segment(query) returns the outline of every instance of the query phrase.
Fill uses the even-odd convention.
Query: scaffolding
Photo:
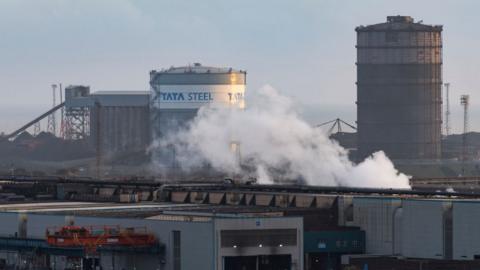
[[[56,121],[55,112],[52,112],[48,117],[47,131],[51,133],[55,136],[56,136]],[[53,99],[52,108],[55,108],[56,106],[56,90],[57,86],[56,84],[52,84],[52,95]]]
[[[66,105],[64,109],[64,138],[68,140],[81,140],[87,138],[90,134],[90,113],[89,104],[85,100],[88,96],[90,92],[89,86],[73,85],[65,88],[65,103]]]
[[[329,124],[332,124],[329,129],[328,132],[329,135],[333,134],[333,132],[337,127],[337,133],[339,133],[343,132],[342,125],[344,125],[356,131],[357,129],[354,125],[350,124],[343,120],[339,118],[337,118],[332,120],[331,120],[318,125],[315,127],[321,127],[325,126]]]
[[[65,120],[64,124],[65,134],[65,139],[72,140],[80,140],[86,138],[89,134],[90,129],[89,127],[90,111],[88,107],[70,107],[65,110]]]

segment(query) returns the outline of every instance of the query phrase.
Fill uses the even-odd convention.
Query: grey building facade
[[[85,86],[70,86],[65,89],[65,100],[66,134],[68,138],[76,139],[89,137],[91,144],[98,151],[100,155],[105,156],[138,151],[145,151],[150,143],[150,112],[149,107],[150,93],[147,91],[98,91],[90,94],[90,88]]]
[[[174,213],[142,216],[141,212],[158,207],[166,207],[159,205],[92,205],[80,203],[76,206],[70,203],[39,204],[34,210],[28,205],[23,206],[19,205],[11,206],[8,211],[4,207],[0,211],[0,219],[3,225],[0,229],[0,242],[4,244],[2,237],[12,237],[28,240],[45,240],[47,230],[52,230],[73,223],[77,226],[120,226],[124,228],[144,227],[156,237],[163,248],[161,252],[155,253],[136,252],[134,249],[128,252],[118,250],[104,251],[100,250],[94,257],[99,260],[95,263],[104,269],[175,270],[179,269],[186,270],[209,269],[217,270],[236,269],[250,269],[251,265],[265,265],[269,270],[268,265],[274,264],[282,269],[303,270],[303,217],[254,217],[204,214],[200,213]],[[30,258],[27,251],[13,253],[0,244],[0,259],[4,259],[8,265],[20,265],[22,260],[29,264],[35,261],[34,257],[40,257],[39,253]],[[68,255],[57,253],[41,264],[47,264],[53,269],[65,269],[69,260]],[[19,243],[29,243],[20,239]],[[84,263],[89,261],[83,258]]]
[[[477,234],[464,229],[478,223],[475,219],[475,214],[470,218],[465,217],[466,209],[470,206],[469,201],[465,202],[446,199],[425,199],[374,197],[361,197],[353,198],[350,206],[341,206],[343,212],[346,208],[353,207],[353,219],[344,225],[360,227],[366,233],[366,254],[372,255],[393,256],[412,258],[442,260],[463,259],[458,254],[470,253],[463,258],[464,259],[472,258],[471,249],[465,249],[465,239]],[[478,206],[480,202],[476,201],[473,205]],[[464,218],[469,219],[467,223]]]
[[[101,153],[106,156],[114,154],[131,152],[136,151],[145,151],[150,142],[149,107],[149,91],[99,91],[90,95],[91,101],[91,119],[90,124],[91,134],[91,138],[95,146],[100,146]]]

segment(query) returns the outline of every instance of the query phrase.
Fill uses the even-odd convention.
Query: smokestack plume
[[[377,152],[357,165],[349,161],[346,150],[332,140],[320,129],[313,127],[300,118],[291,99],[281,94],[270,86],[265,86],[255,93],[246,110],[217,107],[203,107],[187,129],[168,135],[153,144],[152,150],[174,145],[176,161],[184,172],[209,164],[214,170],[223,172],[227,175],[248,175],[256,177],[259,183],[269,184],[289,179],[298,179],[309,185],[366,187],[385,188],[409,188],[408,176],[398,172],[383,152]],[[236,149],[232,152],[232,142],[235,142]]]

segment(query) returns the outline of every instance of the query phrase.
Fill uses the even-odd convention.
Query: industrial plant
[[[238,68],[209,66],[197,63],[144,72],[150,88],[125,90],[95,89],[94,85],[52,85],[53,107],[11,133],[0,135],[0,269],[92,269],[185,270],[209,269],[218,270],[385,270],[480,269],[480,184],[480,170],[475,153],[480,150],[480,140],[475,133],[467,133],[469,96],[463,95],[459,104],[464,110],[463,135],[450,134],[449,83],[442,81],[442,25],[426,25],[408,16],[387,16],[386,22],[356,27],[357,121],[355,125],[338,118],[319,125],[299,125],[312,139],[325,138],[321,143],[298,139],[298,143],[316,151],[320,143],[327,144],[327,155],[336,155],[334,160],[320,158],[308,164],[324,163],[324,168],[341,170],[338,174],[323,173],[312,178],[331,177],[336,185],[316,185],[306,182],[304,175],[289,173],[291,162],[281,163],[280,168],[271,168],[266,161],[254,170],[257,177],[237,175],[249,170],[246,161],[256,160],[243,152],[242,139],[228,133],[229,146],[212,141],[212,148],[223,147],[232,152],[241,170],[220,171],[203,159],[194,170],[183,170],[176,147],[167,138],[179,136],[207,109],[247,112],[247,71]],[[396,179],[407,179],[409,188],[393,188],[364,187],[361,181],[373,162],[383,162]],[[259,179],[273,170],[284,177],[266,184]],[[373,178],[381,183],[389,174],[373,170]],[[278,142],[277,149],[288,143],[272,135],[267,139]],[[308,154],[288,151],[293,158]],[[353,178],[351,182],[342,182],[340,177]],[[385,159],[378,155],[378,151],[385,152]],[[251,129],[253,139],[259,131]],[[192,151],[190,158],[194,161],[196,152]],[[330,126],[325,135],[321,129]]]

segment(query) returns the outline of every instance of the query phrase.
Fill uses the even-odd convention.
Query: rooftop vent
[[[413,23],[414,21],[414,19],[412,17],[408,16],[402,16],[399,15],[395,16],[387,16],[387,22],[392,23]]]

